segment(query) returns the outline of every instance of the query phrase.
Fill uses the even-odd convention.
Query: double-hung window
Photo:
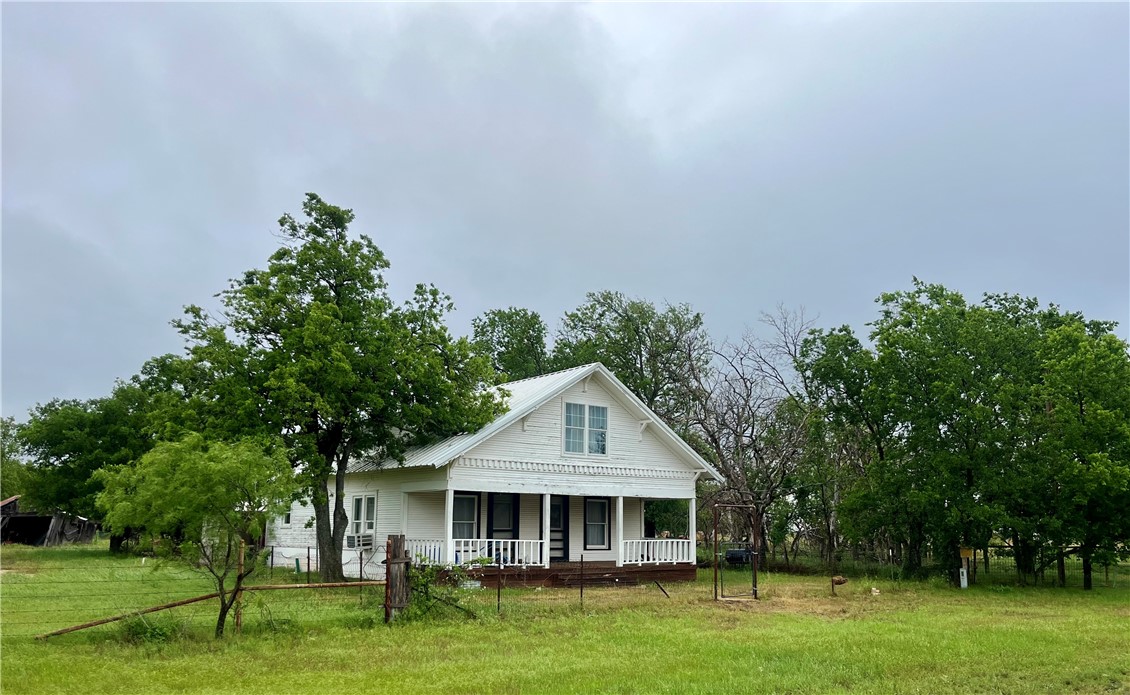
[[[584,498],[584,546],[586,550],[601,549],[611,549],[610,537],[609,498]]]
[[[476,524],[478,513],[478,495],[455,494],[453,498],[452,535],[453,539],[472,539],[476,537]]]
[[[369,495],[367,496],[357,496],[353,497],[351,524],[351,534],[369,534],[374,533],[375,529],[376,511],[376,495]]]
[[[565,403],[565,453],[577,454],[603,455],[607,454],[608,425],[608,407],[576,403]]]

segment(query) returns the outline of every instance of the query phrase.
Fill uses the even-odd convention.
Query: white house
[[[443,564],[489,563],[500,569],[542,567],[581,560],[619,567],[669,565],[694,566],[695,484],[701,477],[722,481],[716,472],[602,365],[597,363],[502,385],[509,394],[507,412],[478,432],[458,435],[408,453],[404,462],[356,463],[348,473],[345,490],[349,526],[343,557],[348,575],[381,576],[384,545],[388,534],[406,534],[410,555]],[[275,565],[305,565],[308,547],[315,546],[314,531],[306,526],[313,507],[295,504],[288,515],[267,529]],[[689,500],[689,533],[686,539],[644,538],[644,502],[656,499]]]

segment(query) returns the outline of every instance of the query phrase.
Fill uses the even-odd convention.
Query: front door
[[[568,498],[564,496],[551,496],[550,503],[550,562],[566,561],[568,557]]]

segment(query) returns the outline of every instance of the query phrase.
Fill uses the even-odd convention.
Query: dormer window
[[[576,454],[607,455],[608,418],[608,407],[575,403],[565,403],[565,453]]]

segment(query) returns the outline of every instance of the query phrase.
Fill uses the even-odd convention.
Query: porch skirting
[[[504,587],[579,587],[582,581],[581,562],[553,563],[549,568],[539,566],[517,567],[482,567],[467,570],[468,578],[481,582],[483,587],[497,588],[500,576]],[[692,563],[653,565],[638,565],[617,567],[614,562],[585,562],[584,566],[583,581],[585,587],[620,586],[630,586],[655,582],[682,582],[695,580],[697,567]]]

